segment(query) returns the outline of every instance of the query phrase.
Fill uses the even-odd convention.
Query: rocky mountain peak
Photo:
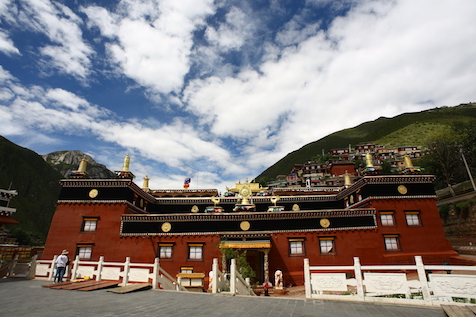
[[[56,170],[62,174],[65,178],[69,175],[71,171],[74,171],[78,169],[80,161],[84,158],[88,161],[87,168],[87,173],[93,178],[100,178],[104,179],[111,178],[115,178],[115,174],[105,166],[97,162],[89,155],[82,152],[83,151],[76,150],[72,151],[58,151],[43,155],[40,156]]]

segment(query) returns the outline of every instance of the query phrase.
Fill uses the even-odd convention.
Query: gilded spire
[[[371,153],[369,151],[366,155],[366,167],[372,167],[374,166],[372,160],[373,162],[373,158]]]
[[[143,188],[149,188],[149,182],[150,178],[148,178],[148,175],[146,175],[143,180]]]
[[[87,164],[88,162],[85,157],[82,159],[81,160],[78,168],[78,172],[86,172]]]
[[[351,181],[350,174],[346,171],[344,175],[344,185],[345,187],[349,187],[352,183]]]
[[[124,159],[122,170],[122,171],[127,172],[129,171],[130,162],[130,158],[127,154],[126,157]]]
[[[413,163],[412,163],[411,159],[408,154],[405,154],[404,156],[404,160],[405,168],[411,168],[413,167]]]

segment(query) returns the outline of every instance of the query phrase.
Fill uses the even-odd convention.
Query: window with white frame
[[[398,235],[385,235],[384,238],[385,247],[386,251],[400,251],[400,246],[399,239]]]
[[[98,218],[83,218],[83,222],[82,229],[83,232],[95,232],[97,227]]]
[[[417,211],[407,211],[409,212],[405,212],[406,222],[408,226],[421,226],[420,213]]]
[[[394,212],[389,211],[387,212],[380,212],[380,217],[381,225],[384,226],[394,226],[396,225],[394,216]]]
[[[188,246],[189,250],[189,254],[188,259],[198,261],[203,260],[203,244],[189,244]]]
[[[319,238],[320,251],[321,255],[331,255],[335,254],[335,238],[333,237],[321,237],[323,238]]]
[[[292,256],[303,256],[305,255],[304,242],[304,238],[292,238],[294,239],[289,239],[289,255]]]
[[[171,259],[173,254],[173,244],[171,243],[159,243],[159,258],[162,259]]]
[[[93,247],[92,245],[78,245],[77,248],[77,254],[80,260],[87,260],[91,259],[92,255],[92,251]]]

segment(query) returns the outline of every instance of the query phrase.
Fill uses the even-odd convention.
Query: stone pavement
[[[421,307],[386,305],[371,303],[343,302],[316,300],[308,300],[288,297],[240,296],[218,295],[192,292],[188,293],[158,290],[151,290],[122,294],[117,294],[101,290],[87,292],[49,289],[41,286],[49,283],[44,281],[17,279],[0,279],[0,316],[46,316],[50,317],[61,316],[169,316],[175,317],[214,316],[231,316],[235,317],[256,316],[282,316],[305,317],[317,316],[322,317],[328,316],[337,317],[388,316],[397,317],[404,316],[413,317],[422,316],[435,317],[446,316],[442,309],[438,307]]]

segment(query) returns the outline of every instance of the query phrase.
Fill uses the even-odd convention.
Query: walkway
[[[359,317],[366,316],[399,317],[403,316],[414,317],[420,316],[435,317],[442,317],[446,316],[440,307],[432,307],[395,306],[367,303],[355,303],[317,300],[307,300],[288,297],[254,297],[218,295],[203,293],[182,293],[169,291],[153,290],[142,291],[124,294],[117,294],[101,290],[86,292],[48,289],[40,286],[48,282],[36,280],[1,279],[0,284],[0,316],[46,316],[50,317],[79,316],[159,316],[163,317],[218,316],[242,317],[249,316],[278,316],[309,317],[313,316],[326,317]]]

